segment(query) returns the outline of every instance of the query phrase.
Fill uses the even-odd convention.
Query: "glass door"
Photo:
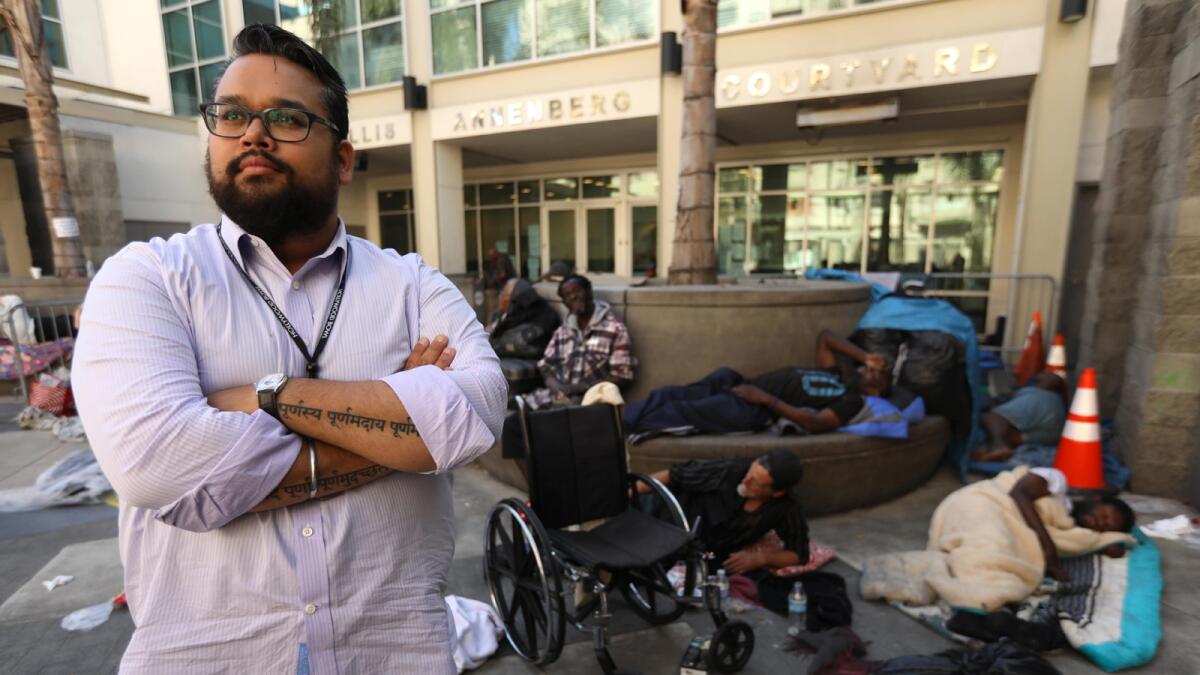
[[[618,211],[615,205],[594,205],[588,204],[583,207],[586,244],[587,272],[593,274],[616,274],[618,255],[618,243],[617,235],[618,229]]]
[[[545,207],[546,236],[543,245],[543,261],[547,270],[555,263],[564,262],[573,270],[580,270],[579,260],[581,259],[577,251],[577,244],[581,244],[576,238],[578,208],[573,205],[562,207]]]

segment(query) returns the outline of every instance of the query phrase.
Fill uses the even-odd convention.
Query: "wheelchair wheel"
[[[673,587],[667,577],[665,564],[657,563],[649,567],[628,571],[620,587],[624,597],[636,614],[652,625],[663,625],[677,620],[685,611],[688,605],[686,601],[677,596]],[[684,598],[690,598],[694,585],[695,574],[693,567],[690,563],[687,568],[688,577],[684,587]]]
[[[536,515],[520,500],[509,498],[497,503],[489,513],[485,531],[484,573],[489,587],[492,604],[503,620],[507,641],[517,654],[526,660],[542,666],[557,660],[563,645],[565,616],[559,569],[551,551],[550,542]]]
[[[748,662],[753,652],[755,639],[752,628],[745,622],[734,620],[725,623],[718,628],[711,639],[708,655],[708,664],[710,669],[722,673],[735,673],[741,670]]]

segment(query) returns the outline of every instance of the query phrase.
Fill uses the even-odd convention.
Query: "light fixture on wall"
[[[1080,21],[1086,16],[1087,12],[1088,0],[1061,0],[1060,22],[1065,23],[1072,23]]]
[[[406,110],[423,110],[427,109],[427,87],[424,85],[418,85],[415,77],[411,76],[404,76],[403,81],[404,105]]]
[[[852,124],[893,119],[898,116],[899,98],[892,98],[877,103],[831,108],[812,108],[798,107],[796,115],[796,126],[801,129]]]
[[[663,32],[660,37],[661,72],[665,74],[667,73],[682,74],[682,46],[678,41],[676,32]]]

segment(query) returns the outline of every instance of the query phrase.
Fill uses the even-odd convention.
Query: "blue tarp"
[[[871,285],[872,303],[877,302],[893,291],[882,284],[867,281],[858,273],[835,269],[815,268],[808,268],[805,272],[805,278],[811,280],[840,280],[867,283]]]
[[[930,298],[917,298],[891,295],[874,302],[857,325],[861,329],[892,329],[908,331],[940,331],[955,337],[964,345],[969,392],[971,397],[971,421],[970,432],[967,436],[954,439],[948,451],[947,461],[960,469],[965,477],[971,449],[981,444],[983,437],[979,424],[981,402],[980,391],[979,351],[974,326],[969,318],[948,302]]]

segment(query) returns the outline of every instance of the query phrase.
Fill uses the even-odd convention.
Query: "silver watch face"
[[[277,373],[273,374],[267,375],[258,381],[256,389],[260,391],[274,391],[280,387],[286,380],[286,376],[281,373]]]

